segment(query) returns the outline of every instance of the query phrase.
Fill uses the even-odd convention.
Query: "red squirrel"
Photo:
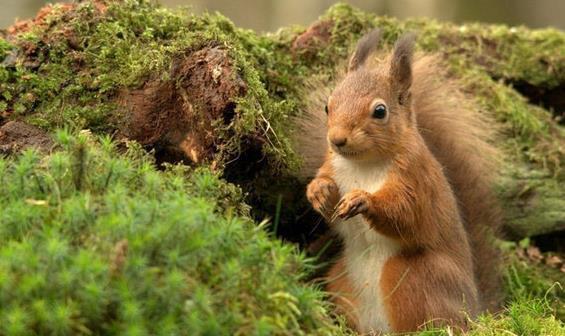
[[[492,244],[492,233],[500,223],[495,203],[491,193],[485,160],[493,151],[482,131],[484,119],[466,105],[447,80],[440,76],[439,66],[429,57],[414,58],[414,35],[410,34],[400,37],[391,53],[380,59],[375,57],[380,33],[376,29],[361,38],[349,62],[347,73],[330,95],[325,110],[327,117],[327,151],[314,179],[307,185],[307,197],[313,208],[324,216],[343,241],[343,253],[327,274],[327,290],[333,294],[334,302],[352,327],[361,333],[402,332],[417,331],[427,324],[453,326],[465,329],[468,320],[483,310],[496,307],[499,301],[499,278],[496,266],[498,255]]]

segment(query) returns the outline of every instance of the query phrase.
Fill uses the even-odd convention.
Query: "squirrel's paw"
[[[307,188],[307,197],[313,208],[327,218],[332,214],[335,205],[339,199],[339,191],[335,182],[328,178],[316,178],[311,181]]]
[[[339,202],[333,218],[339,217],[343,219],[348,219],[357,215],[365,213],[369,210],[370,198],[370,193],[362,190],[353,190],[345,195]]]

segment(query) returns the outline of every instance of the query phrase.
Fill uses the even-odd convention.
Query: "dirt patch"
[[[62,43],[66,43],[71,50],[81,50],[82,48],[80,39],[75,27],[76,26],[70,22],[78,17],[81,21],[86,19],[79,9],[79,3],[62,3],[54,5],[47,5],[40,9],[35,18],[28,20],[21,20],[17,21],[3,32],[3,37],[15,44],[16,48],[10,52],[2,62],[7,67],[15,67],[18,62],[26,68],[32,70],[37,70],[43,63],[47,63],[50,57],[49,52],[52,46]],[[103,16],[107,10],[107,5],[101,1],[91,1],[90,3],[95,8],[88,15],[88,20],[94,22]],[[41,37],[39,41],[33,41],[17,38],[22,34],[28,32],[37,32]],[[76,62],[77,69],[80,65],[81,59],[77,59]]]
[[[334,23],[331,21],[319,21],[308,27],[306,31],[296,37],[292,44],[291,51],[295,57],[299,56],[308,58],[316,55],[318,51],[329,45],[331,37],[331,33]]]
[[[11,121],[0,127],[0,154],[12,154],[28,148],[35,148],[41,151],[48,151],[53,147],[53,142],[50,136],[42,130],[38,128],[19,121]]]
[[[33,19],[23,20],[18,20],[11,26],[6,29],[6,32],[10,35],[16,35],[31,31],[33,28],[38,27],[46,28],[49,24],[48,17],[57,13],[62,14],[61,18],[64,19],[69,19],[69,15],[73,15],[73,10],[77,8],[77,3],[60,3],[56,5],[49,4],[41,8]],[[101,0],[90,1],[98,14],[104,14],[107,10],[107,5]]]
[[[235,115],[235,100],[246,94],[247,86],[236,71],[226,50],[219,46],[209,46],[194,52],[189,52],[176,58],[171,65],[170,81],[150,80],[140,89],[123,92],[118,99],[120,105],[126,108],[124,135],[145,145],[154,145],[166,151],[170,151],[172,157],[177,157],[179,152],[192,162],[199,163],[211,159],[218,146],[217,128],[229,125]]]

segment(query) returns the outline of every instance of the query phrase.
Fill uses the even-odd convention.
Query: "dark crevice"
[[[305,192],[307,181],[303,181],[292,175],[281,171],[275,172],[268,157],[264,152],[265,139],[260,136],[247,136],[242,139],[239,154],[228,162],[223,170],[223,178],[227,181],[241,187],[246,194],[245,202],[251,206],[251,215],[258,222],[270,218],[270,230],[281,240],[294,243],[311,255],[317,255],[324,251],[324,258],[333,254],[336,244],[332,243],[332,238],[327,235],[329,228],[320,215],[313,210],[306,198]],[[157,168],[164,169],[164,163],[195,165],[179,147],[165,142],[158,142],[153,144],[144,146],[147,151],[153,153]],[[230,107],[226,112],[229,119]]]
[[[230,162],[228,162],[225,168],[224,177],[230,182],[235,181],[247,183],[253,180],[258,172],[260,172],[268,168],[267,162],[262,148],[265,141],[258,137],[252,137],[248,136],[243,138],[241,141],[241,150],[237,157],[233,158]]]
[[[226,165],[223,177],[229,182],[240,186],[247,194],[246,201],[252,208],[252,215],[256,221],[260,222],[266,218],[270,218],[271,225],[270,229],[282,240],[296,243],[302,248],[306,249],[329,229],[317,213],[312,210],[305,196],[306,183],[289,174],[282,172],[274,172],[263,152],[264,140],[253,138],[243,140],[242,150],[238,157]]]
[[[553,252],[563,254],[565,254],[565,230],[562,231],[554,232],[546,234],[535,236],[531,238],[532,243],[539,248],[541,252]]]
[[[236,103],[232,102],[229,102],[226,106],[222,112],[222,114],[223,120],[225,125],[229,125],[232,121],[235,116]]]
[[[155,159],[156,166],[160,169],[164,168],[164,164],[169,163],[173,164],[177,164],[192,165],[192,163],[186,156],[183,152],[176,147],[169,145],[154,144],[156,145],[149,145],[144,148],[149,152],[153,151]]]
[[[553,115],[560,125],[565,125],[565,82],[553,88],[551,88],[536,86],[524,81],[514,81],[510,82],[516,91],[517,91],[528,99],[530,103],[538,105],[552,112]]]

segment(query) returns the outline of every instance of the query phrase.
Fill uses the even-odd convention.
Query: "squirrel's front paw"
[[[362,190],[353,190],[345,195],[339,202],[335,213],[333,217],[335,218],[339,217],[343,219],[348,219],[357,215],[365,213],[369,210],[370,200],[370,193]]]
[[[307,197],[313,208],[327,218],[331,215],[333,210],[339,199],[339,191],[335,182],[329,178],[316,178],[311,181],[307,188]]]

